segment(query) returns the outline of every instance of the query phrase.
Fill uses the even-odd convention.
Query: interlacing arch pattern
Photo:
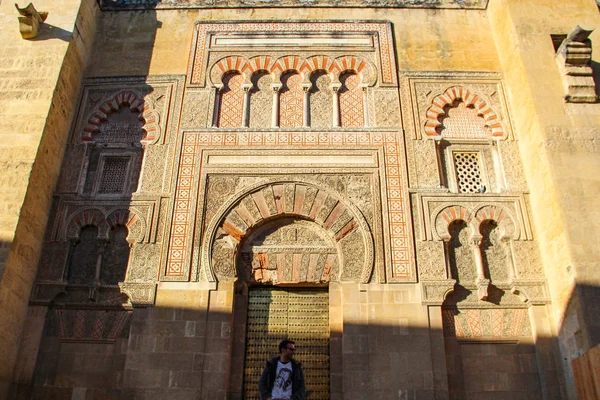
[[[310,83],[310,75],[315,72],[323,70],[332,76],[332,81],[339,82],[339,75],[347,71],[354,72],[360,76],[362,86],[374,86],[377,80],[377,70],[371,62],[361,57],[345,55],[334,59],[325,55],[315,55],[305,59],[295,55],[287,55],[276,59],[270,56],[257,56],[247,60],[243,57],[235,55],[223,58],[216,62],[211,69],[210,78],[213,85],[218,88],[223,86],[223,77],[230,72],[239,72],[244,78],[245,84],[252,85],[251,80],[252,74],[260,70],[270,72],[273,76],[275,81],[279,81],[280,75],[288,71],[295,71],[301,74],[304,83]]]
[[[100,126],[108,119],[108,115],[114,112],[118,112],[121,107],[128,105],[130,110],[139,113],[138,119],[144,123],[142,128],[145,132],[145,136],[141,143],[146,144],[153,143],[159,138],[160,134],[159,116],[150,100],[139,93],[131,90],[125,90],[112,95],[98,106],[97,106],[88,119],[81,135],[81,142],[94,142],[93,135],[100,131]]]
[[[439,127],[442,125],[442,122],[447,113],[448,108],[453,106],[456,101],[463,101],[466,107],[473,107],[479,116],[484,119],[486,126],[491,130],[491,137],[499,139],[505,137],[505,132],[499,117],[487,102],[480,96],[461,86],[455,86],[446,90],[444,93],[437,96],[432,100],[432,104],[426,112],[425,133],[428,137],[440,137]]]

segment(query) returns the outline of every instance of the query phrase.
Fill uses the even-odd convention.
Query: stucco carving
[[[485,9],[487,5],[488,0],[471,0],[467,1],[453,0],[389,0],[374,2],[367,0],[335,1],[317,0],[278,0],[272,1],[250,0],[228,0],[220,1],[217,6],[213,0],[172,0],[167,2],[156,0],[138,0],[134,2],[127,0],[99,0],[103,10],[130,10],[172,8],[226,8],[230,7],[239,8],[250,7],[254,8],[269,7],[361,7],[422,8],[450,8]]]
[[[285,216],[292,216],[315,223],[329,235],[330,240],[338,246],[343,264],[339,267],[340,279],[355,280],[367,283],[371,276],[374,262],[373,240],[370,228],[356,207],[333,193],[306,182],[281,181],[255,185],[236,195],[222,206],[208,226],[202,250],[202,263],[209,280],[233,278],[236,272],[235,257],[239,250],[240,243],[260,224]],[[287,211],[286,186],[294,185],[294,202],[291,211]],[[336,231],[332,228],[340,226],[336,222],[346,211],[353,216],[347,223]],[[310,188],[315,193],[313,201],[309,204],[307,197]],[[334,263],[330,271],[336,272]]]
[[[278,76],[287,70],[295,70],[302,74],[304,82],[308,83],[312,72],[319,70],[326,70],[336,82],[340,72],[347,70],[355,71],[360,74],[362,83],[368,86],[374,85],[376,81],[380,81],[380,85],[397,86],[397,81],[393,51],[391,29],[390,24],[378,22],[335,21],[303,22],[242,21],[234,23],[198,23],[190,68],[190,84],[204,86],[207,72],[211,85],[220,85],[219,79],[226,71],[235,70],[242,74],[249,85],[253,71],[265,70],[273,74],[274,82],[278,82]],[[304,52],[304,54],[285,54],[286,47],[269,45],[272,51],[269,55],[253,53],[246,48],[243,54],[232,54],[211,39],[225,33],[235,32],[240,35],[260,33],[281,34],[293,34],[303,36],[318,34],[332,34],[336,36],[359,33],[372,36],[372,43],[368,46],[376,52],[365,51],[365,46],[356,47],[365,57],[352,54],[340,54],[340,49],[330,45],[331,53],[324,55]],[[219,58],[211,57],[213,53]]]
[[[502,309],[486,310],[460,309],[445,309],[442,311],[444,331],[444,336],[451,337],[455,337],[459,339],[493,339],[526,337],[530,337],[532,333],[528,313],[526,309]]]
[[[453,107],[457,107],[457,103],[463,103],[468,108],[473,107],[479,116],[485,120],[487,129],[489,128],[491,138],[505,138],[505,133],[501,121],[497,114],[486,100],[480,95],[461,86],[449,87],[444,93],[438,95],[431,100],[431,104],[426,111],[426,121],[424,127],[424,132],[427,137],[436,137],[441,135],[439,129],[442,124],[443,119],[448,116],[448,110]]]
[[[143,283],[127,282],[119,283],[119,288],[122,293],[126,294],[129,299],[130,303],[135,307],[146,307],[154,305],[155,298],[156,294],[156,283]]]
[[[377,69],[367,58],[350,55],[344,55],[336,58],[325,55],[316,55],[305,58],[295,55],[287,55],[277,58],[266,55],[257,56],[247,59],[241,55],[230,55],[215,62],[210,69],[209,75],[211,84],[215,87],[220,88],[224,86],[223,79],[228,73],[235,72],[241,74],[244,84],[253,86],[252,77],[257,71],[265,71],[271,74],[274,83],[280,83],[282,74],[288,71],[294,71],[300,74],[303,84],[310,84],[311,75],[318,71],[326,71],[330,76],[333,82],[339,82],[340,75],[348,71],[358,74],[360,78],[360,84],[366,86],[374,86],[377,80]]]

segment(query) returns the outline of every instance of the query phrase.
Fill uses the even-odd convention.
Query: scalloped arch
[[[110,96],[92,111],[91,115],[88,119],[81,135],[81,141],[85,143],[93,142],[93,135],[99,132],[100,125],[107,120],[109,114],[116,112],[123,106],[128,104],[130,110],[139,112],[138,119],[144,123],[142,128],[146,133],[146,137],[140,141],[144,144],[148,144],[156,142],[160,135],[159,115],[150,99],[146,98],[141,94],[133,90],[124,90],[116,93]]]
[[[236,244],[235,253],[239,250],[238,246],[246,236],[257,224],[281,216],[297,216],[317,223],[330,233],[336,244],[355,231],[360,231],[365,252],[359,279],[361,283],[367,283],[372,275],[374,264],[374,246],[371,231],[365,219],[357,208],[337,195],[318,187],[312,183],[300,181],[276,181],[274,182],[263,182],[246,188],[228,201],[222,206],[208,225],[204,242],[202,246],[201,265],[203,265],[205,275],[209,281],[213,282],[217,281],[212,259],[212,249],[219,232],[228,237]],[[314,203],[310,210],[304,212],[298,202],[294,201],[293,210],[286,212],[286,207],[277,202],[277,212],[272,214],[266,205],[256,198],[263,189],[270,188],[274,193],[280,193],[286,183],[317,190],[317,196],[322,192],[322,204],[329,197],[336,201],[329,214],[320,220],[318,214],[322,207],[315,208]],[[255,203],[260,215],[257,219],[243,204],[246,199]],[[342,224],[336,223],[345,212],[352,218]],[[235,264],[235,256],[229,261]],[[231,270],[235,272],[235,265],[231,265]]]
[[[441,121],[446,114],[446,107],[450,106],[457,100],[462,100],[466,106],[473,106],[479,116],[483,118],[486,124],[491,129],[491,137],[498,139],[505,137],[505,131],[499,117],[487,102],[480,96],[461,86],[454,86],[447,89],[444,93],[437,96],[433,99],[431,105],[426,112],[425,133],[427,137],[439,137],[440,135],[437,129],[442,125]]]

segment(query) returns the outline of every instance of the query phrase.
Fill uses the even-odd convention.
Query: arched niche
[[[340,253],[334,237],[318,223],[295,216],[281,216],[269,220],[253,228],[240,244],[236,265],[237,275],[242,281],[266,284],[305,283],[321,283],[339,280]]]
[[[368,282],[372,274],[374,262],[373,239],[369,226],[360,212],[356,207],[336,194],[306,182],[279,181],[259,184],[249,187],[226,202],[207,227],[202,249],[201,262],[206,279],[212,282],[223,280],[244,279],[235,263],[239,261],[260,263],[260,259],[252,260],[242,254],[255,246],[259,246],[256,238],[268,233],[274,234],[280,229],[287,230],[291,223],[307,235],[312,231],[314,242],[319,242],[321,247],[328,241],[331,245],[329,260],[333,264],[334,247],[337,254],[337,269],[332,268],[328,280]],[[282,247],[290,254],[288,244]],[[297,246],[310,247],[308,242]],[[245,275],[251,279],[256,277]],[[322,243],[316,238],[322,238]],[[274,236],[268,236],[273,240]]]

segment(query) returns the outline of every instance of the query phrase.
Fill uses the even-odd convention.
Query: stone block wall
[[[205,49],[196,33],[284,29],[286,18],[326,21],[340,17],[334,10],[317,8],[283,9],[267,8],[101,12],[91,2],[79,11],[80,34],[63,43],[61,61],[56,60],[57,87],[41,126],[35,148],[6,154],[29,154],[19,168],[31,171],[6,181],[20,191],[21,213],[6,229],[9,250],[0,297],[6,296],[7,344],[18,343],[27,299],[31,301],[15,376],[18,396],[82,399],[105,398],[242,398],[247,300],[246,283],[328,284],[330,304],[330,391],[332,399],[396,398],[409,399],[524,396],[562,398],[557,339],[567,359],[596,341],[594,309],[583,304],[595,297],[594,253],[579,230],[582,209],[594,214],[586,196],[595,191],[594,180],[581,178],[588,167],[596,168],[592,133],[598,123],[595,105],[562,105],[560,74],[541,60],[552,60],[550,30],[565,30],[567,25],[595,12],[593,1],[575,0],[551,7],[548,1],[534,6],[509,0],[491,0],[487,9],[344,9],[345,20],[380,20],[373,51],[329,49],[337,67],[356,62],[365,87],[350,94],[365,126],[344,130],[329,125],[334,110],[309,109],[318,125],[286,131],[269,125],[283,114],[253,116],[275,104],[267,83],[264,96],[245,95],[242,74],[265,58],[254,50]],[[78,286],[69,280],[71,246],[78,246],[80,229],[92,225],[100,232],[97,238],[106,245],[115,226],[127,226],[128,270],[120,286],[89,282]],[[275,257],[256,251],[276,234],[257,237],[264,221],[285,217],[313,223],[302,238],[314,240],[321,227],[341,249],[341,263],[313,257],[321,272],[318,279],[297,278],[310,268],[286,241]],[[99,161],[87,162],[88,150],[114,157],[136,150],[145,158],[134,169],[137,191],[97,197]],[[92,331],[69,336],[48,329],[52,316],[67,309],[88,316],[103,310],[131,315],[126,330],[113,334],[98,316],[78,320]],[[106,121],[122,127],[110,118],[131,111],[142,121],[146,134],[140,143],[92,143]],[[274,53],[269,69],[277,78],[286,65],[302,60],[323,61],[306,48],[295,55],[283,50]],[[239,59],[235,107],[218,109],[232,99],[218,87]],[[54,214],[34,292],[29,296],[48,212]],[[73,105],[93,32],[95,40],[76,118]],[[71,155],[64,165],[53,212],[49,205],[64,147]],[[570,15],[569,21],[539,23],[537,15]],[[462,170],[458,167],[455,154],[467,154],[471,163]],[[9,76],[20,67],[9,57],[3,61]],[[236,119],[236,127],[223,128],[222,114]],[[14,89],[8,109],[22,111]],[[370,33],[360,24],[346,23],[345,28]],[[304,97],[299,89],[292,103],[298,108]],[[465,185],[460,172],[478,175]],[[465,225],[462,236],[452,233],[461,220]],[[239,127],[250,109],[249,128]],[[514,317],[523,330],[509,331]],[[238,245],[250,261],[236,258]],[[295,110],[294,123],[307,119]],[[98,359],[97,366],[86,366],[89,359]],[[68,124],[74,125],[67,145]],[[8,360],[17,353],[6,349]],[[387,54],[387,70],[380,66]],[[352,240],[340,241],[351,231]],[[316,30],[330,25],[314,23]]]
[[[0,322],[2,343],[0,353],[5,361],[0,369],[0,397],[4,399],[10,384],[25,319],[31,286],[36,274],[41,245],[49,213],[52,195],[60,169],[64,148],[75,106],[83,72],[93,40],[98,9],[95,2],[68,1],[64,2],[40,1],[35,4],[39,11],[49,11],[49,17],[36,40],[23,40],[19,33],[16,9],[11,3],[0,3],[0,40],[3,44],[0,50],[0,135],[2,142],[0,149],[0,162],[4,172],[1,180],[0,239]]]

